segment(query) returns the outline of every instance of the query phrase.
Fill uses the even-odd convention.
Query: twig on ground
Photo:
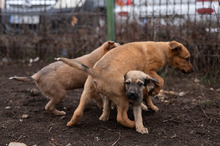
[[[213,122],[212,121],[212,119],[208,116],[203,108],[199,105],[199,106],[206,118],[210,120],[209,123]]]
[[[16,141],[17,142],[19,142],[23,136],[22,134]]]
[[[118,132],[119,136],[118,139],[110,146],[113,146],[120,140],[121,134],[122,133]]]

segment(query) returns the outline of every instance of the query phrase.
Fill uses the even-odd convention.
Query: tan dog
[[[143,72],[141,71],[133,70],[126,73],[125,78],[125,90],[126,94],[133,106],[133,112],[134,114],[136,131],[142,134],[148,133],[148,129],[144,127],[142,117],[142,104],[145,92],[149,92],[147,86],[151,80],[152,81],[158,83],[157,79],[155,79],[151,77]],[[145,89],[146,87],[147,89]]]
[[[186,48],[182,44],[175,41],[170,42],[137,42],[125,44],[114,49],[110,51],[104,56],[95,64],[93,68],[88,67],[78,62],[74,61],[64,58],[57,58],[57,60],[61,60],[71,66],[79,69],[86,72],[90,75],[87,79],[84,88],[80,101],[79,105],[75,111],[71,120],[67,124],[67,126],[71,126],[79,123],[81,118],[83,114],[84,109],[91,99],[95,97],[100,94],[105,96],[115,104],[116,104],[118,113],[117,114],[117,121],[123,125],[127,127],[134,128],[136,124],[127,117],[127,111],[129,107],[129,100],[126,95],[124,91],[124,76],[128,71],[133,70],[139,70],[144,72],[148,74],[152,77],[157,79],[159,83],[155,83],[155,87],[150,91],[152,95],[158,94],[160,90],[163,86],[164,80],[155,72],[161,69],[166,63],[186,73],[194,72],[192,66],[190,62],[190,54]],[[103,113],[100,118],[102,120],[108,119],[110,107],[108,103],[104,105]],[[152,102],[149,96],[144,96],[148,103],[150,107],[154,110],[158,109]]]
[[[61,102],[64,98],[66,94],[66,90],[70,90],[83,87],[86,80],[88,76],[85,72],[80,71],[67,65],[62,62],[55,62],[41,69],[41,70],[30,77],[11,77],[10,79],[21,81],[35,82],[35,83],[44,95],[50,100],[45,107],[46,110],[55,115],[63,115],[67,114],[63,111],[60,111],[56,109],[56,105]],[[92,66],[105,54],[110,50],[115,47],[119,46],[119,44],[111,41],[107,41],[109,42],[106,42],[101,46],[89,54],[83,56],[78,58],[74,59],[83,63],[90,67],[94,67]],[[102,107],[102,103],[100,106]]]

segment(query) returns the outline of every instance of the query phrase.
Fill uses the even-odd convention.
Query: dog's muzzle
[[[134,91],[129,91],[131,92],[127,92],[127,96],[130,100],[134,100],[138,99],[138,94]]]
[[[183,69],[180,71],[185,74],[189,74],[194,72],[194,69],[192,67],[189,71],[186,71]]]

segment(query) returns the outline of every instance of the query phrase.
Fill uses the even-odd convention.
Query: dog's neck
[[[172,56],[170,47],[169,43],[170,45],[170,42],[166,42],[165,44],[166,45],[162,47],[164,48],[159,48],[164,51],[160,51],[163,53],[160,53],[164,55],[162,55],[164,60],[164,65],[167,64],[171,65],[171,60]]]

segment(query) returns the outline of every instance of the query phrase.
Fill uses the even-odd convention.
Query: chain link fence
[[[6,58],[16,60],[27,60],[38,57],[45,60],[51,60],[55,57],[62,56],[73,58],[80,56],[91,51],[101,45],[107,38],[107,0],[1,0],[0,7],[1,7],[0,34],[0,59]],[[201,71],[209,75],[213,73],[215,77],[219,77],[220,63],[220,54],[219,50],[220,36],[220,2],[217,0],[114,0],[114,6],[113,10],[115,23],[114,37],[115,41],[125,43],[133,41],[168,41],[175,40],[180,42],[187,46],[192,55],[192,61],[196,70]]]

